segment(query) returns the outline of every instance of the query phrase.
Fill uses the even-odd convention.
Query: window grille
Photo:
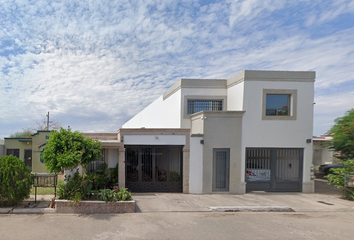
[[[86,173],[95,172],[98,170],[100,165],[105,163],[105,149],[101,149],[103,150],[101,151],[102,157],[98,160],[94,161],[90,163],[89,164],[86,169]]]
[[[187,113],[188,115],[202,111],[222,111],[223,109],[223,100],[188,100],[187,109]]]

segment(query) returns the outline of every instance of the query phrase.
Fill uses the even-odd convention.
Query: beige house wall
[[[204,111],[191,115],[192,123],[192,134],[202,134],[204,142],[203,149],[203,163],[202,178],[203,180],[202,193],[212,193],[213,175],[213,148],[230,148],[229,189],[229,193],[241,194],[245,193],[245,183],[243,179],[241,179],[241,158],[242,122],[242,116],[244,112],[240,111],[228,111],[220,112]],[[203,132],[198,132],[201,128],[203,125]]]
[[[32,150],[32,172],[37,173],[44,173],[48,172],[44,164],[40,162],[40,155],[43,150],[44,145],[41,145],[47,142],[46,136],[50,137],[51,133],[50,131],[36,131],[38,132],[34,134],[29,138],[5,138],[5,154],[7,153],[7,149],[19,149],[19,159],[23,160],[24,162],[25,156],[25,150]]]
[[[19,149],[19,159],[23,160],[24,162],[24,154],[25,150],[32,150],[32,142],[21,142],[18,140],[28,140],[28,138],[5,138],[5,156],[7,153],[7,149]],[[32,156],[32,160],[33,162],[33,158]]]
[[[51,132],[49,131],[38,131],[36,134],[32,135],[32,172],[39,173],[44,173],[48,172],[44,164],[40,162],[41,153],[45,147],[43,144],[47,142],[46,136],[49,138],[51,134]]]

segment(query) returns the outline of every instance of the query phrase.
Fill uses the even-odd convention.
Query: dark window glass
[[[19,149],[7,149],[7,155],[12,155],[17,157],[18,159],[19,157]]]
[[[289,116],[290,114],[290,94],[267,94],[266,97],[266,116]]]
[[[187,113],[188,115],[202,111],[222,111],[223,107],[223,101],[221,100],[188,100],[187,109]]]

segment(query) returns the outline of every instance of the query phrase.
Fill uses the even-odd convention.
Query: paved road
[[[333,212],[277,213],[227,213],[205,212],[185,212],[181,213],[169,212],[162,213],[145,213],[110,215],[57,215],[53,214],[35,215],[0,215],[0,239],[127,239],[243,239],[257,240],[255,239],[272,240],[327,239],[346,240],[353,239],[354,233],[353,223],[354,213]]]

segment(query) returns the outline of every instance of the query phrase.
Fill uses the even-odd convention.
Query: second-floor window
[[[266,116],[289,116],[290,114],[290,103],[291,95],[289,94],[267,94],[266,97]]]
[[[222,111],[223,109],[223,100],[206,100],[190,99],[192,100],[188,100],[187,107],[187,113],[188,115],[202,111]]]

